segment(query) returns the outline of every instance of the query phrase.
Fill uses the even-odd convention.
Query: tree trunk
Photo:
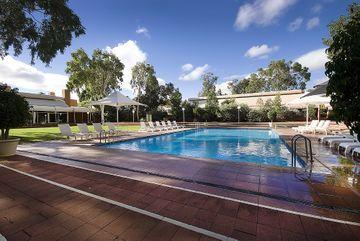
[[[8,139],[9,133],[9,128],[6,128],[5,131],[4,139],[6,139],[4,140]]]
[[[139,121],[139,104],[137,107],[137,121]],[[138,103],[140,100],[140,85],[138,88]]]

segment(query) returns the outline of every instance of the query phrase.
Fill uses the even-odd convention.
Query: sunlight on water
[[[291,155],[289,151],[280,139],[277,134],[270,130],[238,129],[200,129],[165,135],[115,143],[104,145],[105,147],[119,149],[139,151],[168,154],[180,156],[188,156],[193,157],[208,158],[238,162],[246,162],[266,164],[280,166],[291,166]]]

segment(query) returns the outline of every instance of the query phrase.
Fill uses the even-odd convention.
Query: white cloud
[[[142,51],[135,41],[131,40],[129,40],[126,42],[120,43],[116,46],[112,48],[110,47],[106,47],[106,50],[116,55],[121,61],[124,65],[123,76],[123,81],[122,85],[121,85],[123,89],[132,90],[131,87],[130,83],[132,76],[132,67],[136,65],[136,63],[146,61],[147,57],[146,53]]]
[[[320,4],[316,4],[312,6],[311,11],[311,12],[315,14],[321,12],[322,8],[322,5]]]
[[[186,64],[185,63],[182,67],[182,69],[184,72],[188,72],[192,70],[193,69],[193,65],[189,63]]]
[[[6,83],[12,87],[17,88],[21,91],[38,93],[39,92],[44,92],[48,94],[48,92],[53,91],[55,92],[57,96],[62,96],[61,90],[66,88],[66,84],[68,80],[68,76],[64,75],[45,72],[39,70],[33,66],[27,64],[17,60],[10,56],[7,56],[3,59],[0,58],[0,82]]]
[[[278,46],[270,47],[268,45],[265,44],[261,45],[253,46],[245,52],[245,57],[252,58],[261,58],[259,59],[267,58],[269,54],[278,50],[279,48]]]
[[[141,27],[139,25],[136,31],[137,34],[142,34],[147,37],[150,38],[150,34],[148,29],[145,27]]]
[[[179,80],[186,81],[192,81],[200,79],[201,76],[209,69],[209,65],[207,64],[205,64],[205,65],[197,67],[190,72],[186,72],[182,74],[179,78]]]
[[[313,29],[313,28],[317,27],[320,23],[320,19],[318,17],[314,17],[314,18],[309,19],[307,23],[307,30]]]
[[[241,5],[238,11],[236,19],[234,26],[239,30],[243,30],[247,28],[252,24],[255,24],[259,26],[267,26],[273,24],[282,13],[289,7],[297,2],[297,0],[256,0],[252,3],[248,3]]]
[[[157,78],[159,85],[165,85],[166,81],[164,79],[157,77]]]
[[[297,18],[289,24],[288,29],[288,31],[293,32],[300,28],[303,22],[303,18],[299,18],[301,17]]]
[[[294,60],[302,65],[308,67],[310,71],[318,70],[320,69],[324,69],[325,65],[325,64],[328,60],[326,52],[325,53],[326,48],[321,48],[308,52]]]
[[[228,95],[231,94],[231,90],[228,88],[228,84],[232,82],[230,81],[226,81],[218,84],[216,84],[215,88],[216,86],[216,91],[221,90],[221,93],[224,94]]]

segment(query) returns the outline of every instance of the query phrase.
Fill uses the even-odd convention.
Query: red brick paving
[[[64,184],[92,193],[156,213],[190,224],[242,240],[359,240],[360,226],[345,225],[272,210],[204,195],[142,182],[119,177],[111,176],[21,157],[17,157],[18,161],[2,162],[2,164]],[[10,239],[14,235],[39,235],[39,231],[50,238],[55,233],[60,233],[61,228],[66,231],[63,239],[75,238],[96,240],[96,237],[120,237],[126,240],[169,240],[173,238],[180,241],[181,235],[196,240],[207,240],[197,234],[184,230],[180,231],[179,227],[131,212],[122,208],[116,207],[82,195],[61,189],[52,185],[0,168],[0,193],[1,197],[0,202],[0,214],[8,216],[15,220],[28,219],[31,213],[36,213],[30,221],[18,223],[10,228],[9,224],[0,227],[0,232]],[[29,199],[34,199],[43,205],[34,205],[35,211],[24,206]],[[11,215],[7,214],[2,209],[15,208]],[[28,195],[18,194],[22,191]],[[38,213],[46,213],[45,217]]]
[[[309,181],[298,180],[294,174],[294,169],[271,166],[265,166],[247,163],[237,163],[212,160],[177,157],[160,154],[153,154],[122,150],[109,149],[95,146],[87,147],[60,143],[42,143],[40,144],[26,145],[25,149],[37,153],[49,154],[61,158],[75,158],[73,153],[77,153],[76,159],[90,162],[95,164],[83,163],[64,159],[58,160],[59,164],[65,163],[97,170],[101,170],[150,182],[162,183],[217,195],[265,205],[318,215],[323,215],[330,218],[337,218],[354,221],[359,219],[350,214],[328,211],[317,207],[305,208],[301,205],[289,204],[282,201],[257,195],[233,191],[176,180],[126,171],[119,168],[127,168],[169,175],[206,182],[217,185],[221,184],[231,188],[236,188],[254,192],[260,192],[264,194],[276,195],[286,198],[308,201],[318,205],[325,205],[344,208],[360,209],[360,197],[356,194],[342,182],[338,182],[334,175],[313,174]],[[98,164],[107,164],[118,168],[113,168],[101,166]]]
[[[165,223],[159,220],[137,213],[76,193],[69,191],[65,192],[67,195],[57,195],[57,193],[64,194],[63,189],[52,185],[0,167],[0,232],[7,240],[12,241],[39,240],[37,241],[58,240],[95,240],[99,241],[116,240],[198,240],[206,237],[198,233],[184,229],[169,223]],[[51,199],[51,203],[46,202]],[[68,180],[72,180],[71,176]],[[51,176],[49,172],[47,175]]]

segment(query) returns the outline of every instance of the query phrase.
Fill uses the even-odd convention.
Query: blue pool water
[[[211,128],[207,129],[192,130],[171,134],[169,134],[127,141],[108,144],[103,146],[110,148],[168,154],[180,156],[184,156],[204,158],[208,158],[238,162],[245,162],[266,164],[280,166],[291,166],[291,155],[289,151],[276,133],[270,130],[248,129],[216,129]]]

